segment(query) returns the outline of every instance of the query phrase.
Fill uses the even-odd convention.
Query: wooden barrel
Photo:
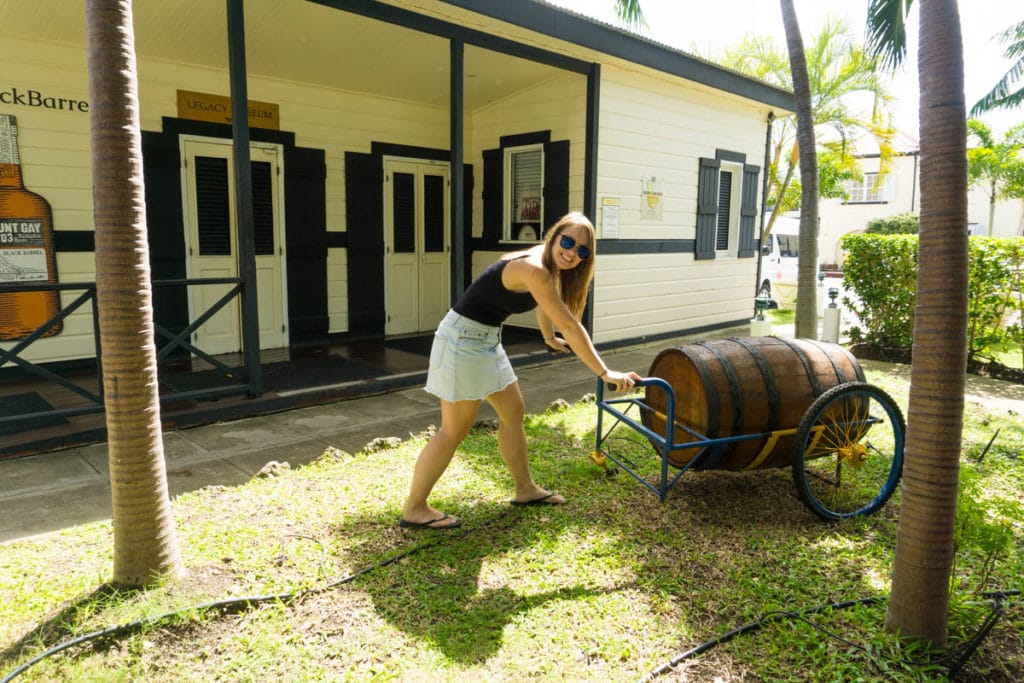
[[[663,378],[673,388],[676,398],[674,444],[690,443],[722,438],[756,435],[760,436],[708,446],[695,446],[673,450],[669,457],[671,463],[682,468],[701,452],[704,457],[693,469],[757,469],[791,465],[795,429],[815,399],[829,388],[851,381],[864,381],[863,371],[855,357],[839,345],[819,341],[770,337],[751,337],[713,340],[663,350],[653,360],[648,376]],[[664,390],[656,386],[646,386],[645,402],[657,412],[642,411],[644,425],[664,437],[667,400]],[[693,429],[696,435],[689,435],[680,425]]]

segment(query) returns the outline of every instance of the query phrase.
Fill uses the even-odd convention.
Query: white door
[[[449,304],[449,234],[448,203],[449,181],[447,164],[404,160],[385,160],[385,270],[386,336],[433,330],[447,311]]]
[[[233,149],[230,143],[184,139],[183,144],[183,187],[186,223],[187,273],[190,279],[203,278],[238,277],[238,231],[235,210],[235,182],[233,170]],[[284,247],[282,237],[279,149],[275,146],[253,144],[250,150],[252,174],[255,251],[260,343],[261,348],[278,348],[287,345],[285,298],[283,294],[284,268]],[[240,298],[236,297],[194,332],[192,344],[209,354],[231,353],[242,350],[240,306]],[[192,285],[188,287],[190,320],[195,321],[230,290],[232,285]]]

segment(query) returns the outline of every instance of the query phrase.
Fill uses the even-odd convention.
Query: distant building
[[[909,212],[920,213],[920,156],[918,139],[904,133],[898,133],[894,142],[896,153],[890,172],[880,179],[879,174],[880,157],[873,142],[861,141],[858,145],[858,156],[863,172],[863,180],[849,181],[847,187],[848,199],[825,199],[820,202],[819,211],[821,226],[819,237],[819,255],[823,264],[842,264],[843,257],[840,241],[845,234],[864,231],[871,220]],[[977,187],[969,190],[968,223],[971,235],[990,235],[998,237],[1020,236],[1024,227],[1024,200],[1005,200],[997,203],[993,225],[989,226],[989,195],[983,188]]]

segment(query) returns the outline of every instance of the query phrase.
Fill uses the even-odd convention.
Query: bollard
[[[822,340],[834,343],[838,343],[840,326],[840,310],[835,301],[838,295],[838,288],[829,288],[828,295],[831,301],[824,310],[823,315]]]

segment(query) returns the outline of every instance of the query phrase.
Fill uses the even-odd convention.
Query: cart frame
[[[675,415],[677,397],[674,389],[665,379],[649,376],[638,381],[634,387],[655,386],[665,392],[667,410],[664,414],[649,405],[641,395],[605,397],[606,384],[598,379],[596,397],[598,410],[594,450],[589,454],[596,464],[608,468],[606,460],[610,460],[664,502],[668,493],[689,470],[714,469],[722,456],[716,452],[716,446],[750,440],[766,439],[766,443],[756,458],[743,469],[756,469],[771,453],[780,437],[795,435],[797,440],[792,464],[794,481],[801,498],[815,513],[826,519],[838,519],[872,513],[881,507],[893,493],[902,473],[904,420],[894,401],[883,391],[869,384],[858,382],[843,383],[822,394],[812,404],[797,427],[715,438],[710,438],[668,417]],[[827,426],[818,422],[836,401],[846,399],[848,394],[862,394],[875,400],[888,417],[895,435],[890,469],[878,495],[861,508],[853,511],[835,511],[816,499],[803,468],[807,452],[813,452]],[[648,439],[660,458],[660,475],[656,485],[636,471],[629,461],[617,455],[605,444],[618,425],[625,425]],[[640,412],[647,411],[663,418],[665,422],[665,435],[658,434],[629,413],[634,407]],[[670,461],[670,453],[684,449],[698,449],[697,453],[682,466]],[[878,416],[859,420],[860,426],[883,422]],[[836,463],[835,486],[841,485],[841,463]],[[685,433],[691,440],[676,443],[679,433]],[[605,413],[614,421],[605,428]],[[672,475],[669,471],[670,465],[680,470]]]

